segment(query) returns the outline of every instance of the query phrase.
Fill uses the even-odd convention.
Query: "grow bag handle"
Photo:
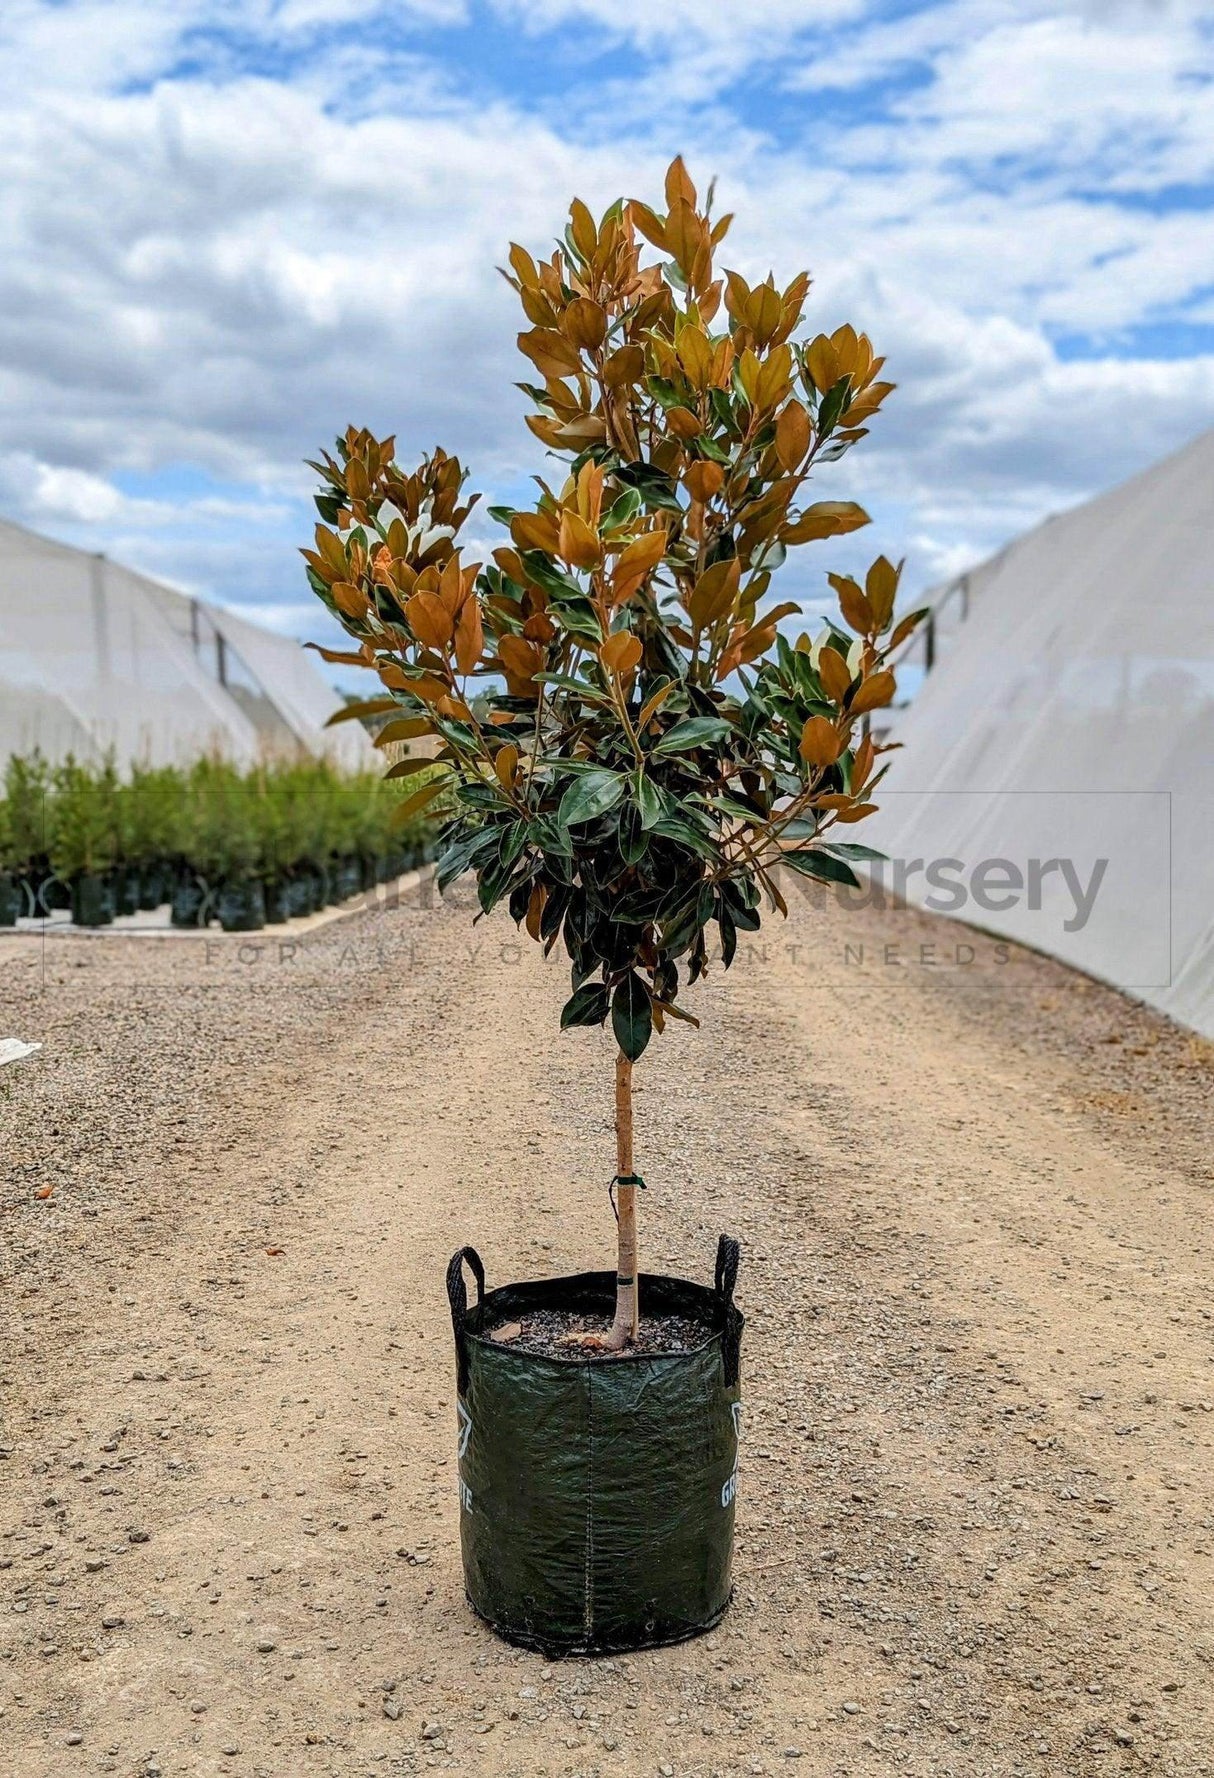
[[[463,1274],[463,1266],[466,1261],[476,1280],[478,1309],[483,1305],[485,1285],[485,1270],[479,1255],[473,1246],[464,1246],[453,1255],[447,1269],[446,1284],[451,1312],[457,1359],[457,1388],[460,1396],[466,1392],[468,1377],[468,1358],[464,1335],[467,1315],[467,1292]]]
[[[715,1290],[721,1305],[722,1317],[722,1353],[725,1386],[730,1389],[737,1384],[739,1378],[742,1319],[732,1302],[740,1261],[740,1243],[726,1234],[720,1234],[715,1269]]]

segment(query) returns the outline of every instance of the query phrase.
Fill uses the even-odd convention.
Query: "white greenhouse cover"
[[[370,765],[376,757],[361,724],[349,723],[327,732],[323,723],[343,702],[298,643],[262,630],[218,607],[186,596],[97,556],[40,537],[0,520],[0,759],[38,747],[55,762],[68,753],[93,760],[112,748],[120,763],[183,764],[210,749],[246,766],[269,753],[303,751],[353,767]]]
[[[1057,956],[1144,999],[1194,1029],[1214,1036],[1214,444],[1214,430],[1131,481],[1039,527],[966,576],[969,607],[912,705],[896,717],[891,738],[903,743],[863,836],[890,856],[875,872],[904,898]]]

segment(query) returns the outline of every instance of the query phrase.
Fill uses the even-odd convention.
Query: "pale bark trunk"
[[[620,1184],[617,1189],[618,1229],[617,1289],[615,1318],[606,1342],[609,1348],[618,1349],[636,1338],[639,1319],[639,1291],[635,1185]],[[615,1118],[618,1175],[626,1178],[633,1175],[633,1133],[631,1080],[632,1064],[621,1052],[616,1059]]]

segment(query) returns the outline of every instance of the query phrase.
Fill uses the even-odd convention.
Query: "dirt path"
[[[0,1770],[28,1778],[86,1773],[303,1776],[450,1770],[510,1776],[955,1773],[970,1778],[1214,1772],[1214,1539],[1211,1053],[1146,1013],[1048,963],[974,939],[972,963],[950,962],[962,934],[909,914],[850,913],[807,903],[712,988],[703,1033],[671,1032],[637,1073],[645,1264],[705,1274],[721,1227],[744,1238],[746,1424],[735,1608],[716,1634],[675,1650],[610,1662],[549,1665],[497,1643],[462,1606],[456,1550],[452,1362],[441,1271],[454,1245],[474,1238],[495,1280],[606,1262],[611,1046],[599,1033],[556,1034],[566,974],[460,908],[382,911],[316,934],[292,956],[224,944],[62,940],[0,952],[0,1029],[46,1042],[45,1056],[0,1076],[0,1263],[6,1356],[0,1466]]]

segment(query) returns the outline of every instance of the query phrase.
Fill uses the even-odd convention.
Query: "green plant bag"
[[[474,1610],[505,1638],[550,1654],[604,1654],[675,1642],[713,1627],[729,1604],[740,1418],[739,1358],[743,1319],[732,1300],[738,1262],[738,1243],[721,1236],[713,1290],[673,1277],[641,1276],[643,1313],[681,1315],[703,1324],[704,1340],[690,1353],[550,1358],[495,1342],[483,1331],[542,1309],[612,1316],[616,1274],[596,1273],[511,1285],[484,1295],[484,1268],[473,1248],[460,1249],[449,1265],[447,1283],[457,1352],[459,1481],[462,1554],[467,1595]],[[469,1310],[462,1268],[466,1260],[478,1283],[478,1303]]]

